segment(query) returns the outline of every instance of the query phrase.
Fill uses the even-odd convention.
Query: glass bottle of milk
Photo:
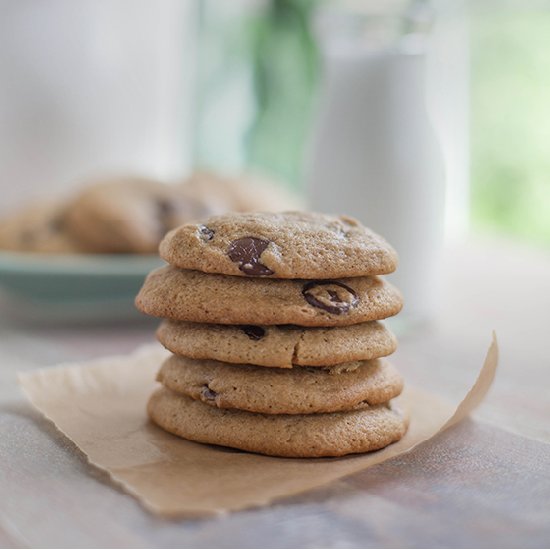
[[[387,278],[404,294],[405,306],[396,322],[412,323],[430,319],[435,311],[438,297],[439,259],[444,227],[444,172],[442,155],[428,116],[425,103],[425,54],[422,40],[406,37],[383,49],[362,47],[355,43],[335,42],[325,52],[325,70],[317,121],[310,149],[308,180],[310,205],[315,210],[332,213],[344,213],[353,216],[385,237],[397,250],[400,260],[398,270]]]

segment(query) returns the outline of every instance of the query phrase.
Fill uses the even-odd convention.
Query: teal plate
[[[164,264],[157,256],[133,255],[53,255],[5,252],[3,250],[0,254],[0,289],[2,293],[2,308],[7,315],[18,317],[29,317],[34,320],[69,321],[93,321],[137,319],[139,315],[134,306],[134,299],[146,276],[150,271]]]

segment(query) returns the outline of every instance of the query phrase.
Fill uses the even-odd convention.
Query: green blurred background
[[[550,5],[526,1],[521,4],[517,2],[503,8],[480,13],[476,10],[471,17],[471,217],[474,229],[502,232],[550,246]]]

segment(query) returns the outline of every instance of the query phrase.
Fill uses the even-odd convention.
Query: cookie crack
[[[295,343],[294,344],[293,348],[291,361],[293,365],[297,364],[300,353],[300,347],[305,337],[305,332],[306,331],[302,330],[299,335]]]

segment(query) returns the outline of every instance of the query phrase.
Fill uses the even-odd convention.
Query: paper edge
[[[495,378],[499,360],[499,348],[496,333],[493,329],[492,334],[492,340],[488,350],[482,367],[474,383],[469,390],[464,398],[458,405],[454,413],[442,427],[438,433],[442,432],[460,422],[472,413],[483,401],[492,385]],[[494,368],[489,368],[494,363]]]

